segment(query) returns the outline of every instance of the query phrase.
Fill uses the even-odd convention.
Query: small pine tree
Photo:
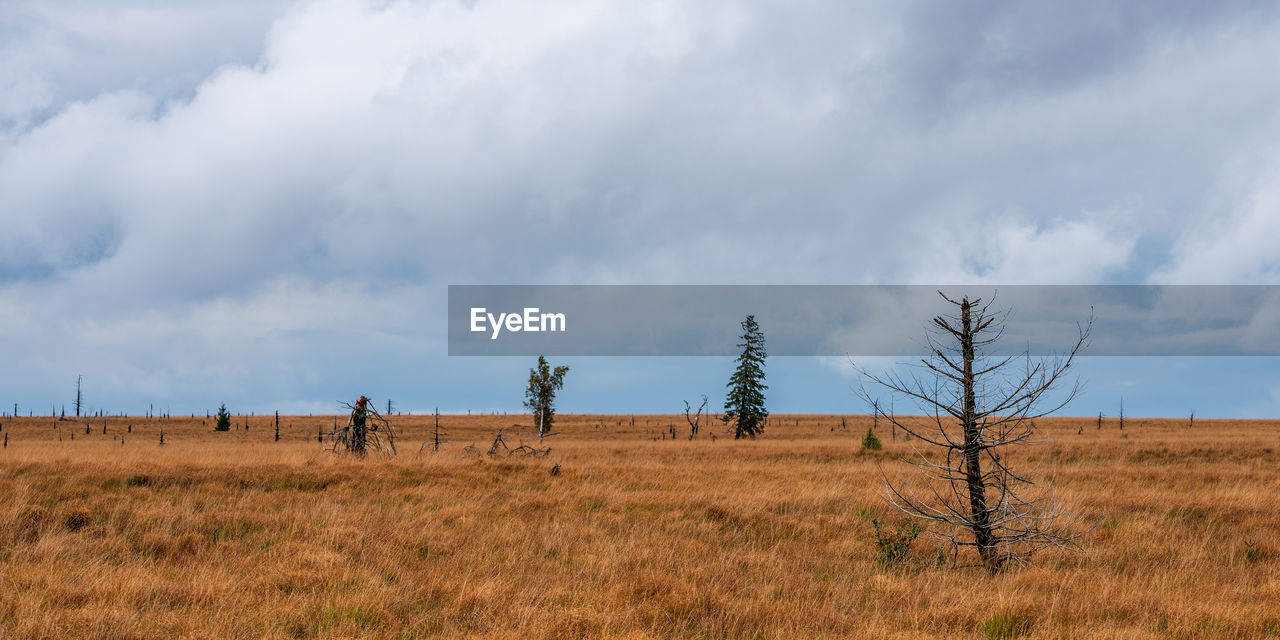
[[[540,444],[545,435],[551,432],[555,416],[554,401],[556,392],[563,387],[564,377],[569,370],[568,366],[557,366],[552,370],[544,356],[539,355],[537,367],[531,368],[524,404],[533,414],[534,425],[538,432]]]
[[[220,406],[216,416],[215,431],[229,431],[231,427],[231,416],[224,403],[220,405]]]
[[[882,443],[881,441],[871,428],[869,428],[862,441],[862,448],[865,450],[870,450],[877,451],[882,449]]]
[[[764,337],[753,315],[749,315],[741,324],[743,332],[738,347],[743,350],[737,359],[737,367],[726,386],[729,390],[725,402],[724,412],[721,419],[725,423],[734,425],[735,439],[746,437],[754,438],[761,433],[769,413],[765,407],[764,391],[768,388],[765,383],[764,363],[767,356]]]

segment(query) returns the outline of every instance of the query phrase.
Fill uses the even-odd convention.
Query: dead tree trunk
[[[330,450],[336,453],[350,453],[362,457],[371,449],[392,458],[398,454],[395,442],[398,434],[389,422],[379,414],[366,396],[361,396],[354,405],[341,403],[352,410],[345,426],[339,428],[335,419],[335,428],[328,436]],[[318,438],[323,439],[318,428]]]
[[[434,441],[433,446],[434,451],[438,452],[440,447],[439,413],[437,407],[434,411],[434,422],[433,437]]]
[[[896,440],[896,422],[894,418],[895,414],[895,407],[893,399],[891,399],[891,405],[889,414],[890,418],[891,440]]]
[[[79,375],[77,379],[75,401],[75,413],[76,417],[80,417],[81,414],[83,398],[82,393],[82,375]]]
[[[367,412],[366,408],[367,400],[362,396],[357,402],[354,410],[351,415],[351,432],[350,451],[356,455],[361,456],[365,454],[368,436],[367,421]]]
[[[961,301],[961,327],[958,335],[962,353],[962,374],[961,383],[963,395],[961,423],[964,439],[964,465],[970,505],[970,515],[975,542],[984,566],[994,573],[999,569],[999,561],[993,556],[994,552],[989,511],[987,505],[980,456],[983,445],[981,432],[977,423],[974,384],[975,376],[973,367],[974,355],[974,327],[972,323],[972,303],[967,297]]]
[[[876,422],[880,416],[925,446],[916,450],[923,488],[885,480],[889,501],[905,513],[939,525],[931,532],[957,546],[973,546],[983,567],[994,574],[1012,562],[1022,562],[1035,551],[1052,546],[1071,548],[1082,533],[1072,531],[1070,519],[1057,507],[1050,484],[1029,471],[1011,469],[1011,447],[1032,443],[1037,432],[1034,420],[1062,409],[1079,391],[1078,383],[1057,402],[1046,401],[1047,394],[1064,378],[1072,360],[1087,342],[1092,322],[1080,328],[1077,342],[1065,355],[1036,360],[1026,353],[1025,368],[1005,368],[1015,357],[993,358],[984,352],[1001,337],[1007,313],[993,312],[977,298],[955,300],[939,294],[960,313],[935,317],[927,334],[930,357],[921,361],[922,375],[891,372],[877,376],[855,366],[864,379],[883,389],[912,399],[930,421],[923,423],[901,420],[892,413],[886,414],[864,385],[858,393],[874,408]]]

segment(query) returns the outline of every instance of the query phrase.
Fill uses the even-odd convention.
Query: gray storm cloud
[[[137,372],[116,382],[121,395],[154,377],[154,393],[183,394],[188,387],[246,388],[266,356],[308,363],[340,340],[443,357],[445,284],[490,283],[1275,283],[1280,259],[1265,239],[1280,232],[1277,208],[1280,15],[1266,3],[1087,3],[1083,5],[855,3],[332,2],[230,8],[166,3],[8,3],[0,13],[0,294],[4,349],[39,369],[16,386],[60,385],[77,366]],[[278,397],[306,396],[308,375],[284,371]],[[180,361],[194,351],[222,364],[193,371]]]

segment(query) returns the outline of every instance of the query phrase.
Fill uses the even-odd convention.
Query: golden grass
[[[846,432],[834,416],[775,416],[761,441],[654,440],[677,416],[623,416],[562,416],[550,459],[464,458],[462,448],[473,443],[484,452],[496,428],[520,420],[512,416],[443,417],[451,443],[440,453],[415,456],[431,418],[396,418],[406,433],[399,460],[342,460],[321,451],[314,434],[333,417],[285,417],[283,442],[272,442],[271,418],[259,416],[229,433],[212,433],[212,420],[121,418],[76,423],[40,418],[2,420],[10,444],[0,452],[0,638],[138,639],[143,638],[979,638],[1021,633],[1030,638],[1252,638],[1280,634],[1280,422],[1198,420],[1191,430],[1184,421],[1130,419],[1121,433],[1112,419],[1098,432],[1090,418],[1041,421],[1051,440],[1035,454],[1054,463],[1061,497],[1084,518],[1103,521],[1087,540],[1090,553],[1048,552],[1027,567],[992,578],[977,569],[935,567],[937,543],[920,538],[906,568],[886,570],[875,564],[871,517],[894,523],[902,518],[884,504],[877,464],[896,474],[911,446],[881,430],[883,452],[859,450],[869,419],[849,417]],[[564,469],[557,478],[547,472],[555,461]]]

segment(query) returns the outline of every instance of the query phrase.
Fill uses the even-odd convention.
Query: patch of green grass
[[[888,568],[900,565],[907,559],[911,545],[922,531],[917,525],[911,522],[900,524],[895,531],[888,531],[883,528],[877,519],[871,519],[874,527],[874,541],[878,550],[876,560],[881,567]]]
[[[1251,563],[1256,563],[1263,559],[1265,555],[1265,553],[1258,545],[1256,541],[1252,540],[1246,540],[1244,544],[1243,556],[1246,562]]]
[[[1028,614],[1021,612],[998,612],[987,619],[982,625],[980,630],[988,640],[1010,640],[1027,635],[1032,631],[1033,621]]]
[[[1218,618],[1208,617],[1200,620],[1199,627],[1202,631],[1212,634],[1215,637],[1224,637],[1230,635],[1233,630],[1233,625],[1226,621]]]
[[[1170,509],[1166,513],[1166,518],[1173,520],[1181,520],[1188,523],[1206,523],[1212,521],[1212,514],[1209,509],[1201,507],[1175,507]]]

